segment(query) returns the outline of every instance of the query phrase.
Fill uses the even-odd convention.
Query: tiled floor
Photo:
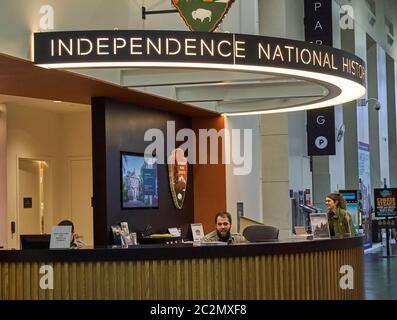
[[[385,247],[373,251],[365,255],[364,260],[364,276],[366,299],[373,300],[384,300],[397,299],[397,245],[393,244],[391,253],[395,257],[386,258],[386,251]]]

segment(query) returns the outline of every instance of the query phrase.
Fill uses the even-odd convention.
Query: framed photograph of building
[[[330,238],[330,230],[328,220],[327,213],[314,213],[310,214],[310,219],[312,234],[314,239],[319,238]]]
[[[122,209],[153,208],[158,208],[158,188],[157,165],[157,157],[146,157],[142,154],[125,152],[121,152],[121,198],[121,205]]]

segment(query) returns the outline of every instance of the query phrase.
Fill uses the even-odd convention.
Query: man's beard
[[[226,235],[222,236],[224,235],[220,234],[222,233],[217,230],[217,234],[220,240],[224,242],[227,242],[229,240],[230,236],[230,230],[227,231]]]

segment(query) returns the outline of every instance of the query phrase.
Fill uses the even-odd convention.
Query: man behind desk
[[[244,243],[248,242],[242,235],[238,234],[231,234],[231,230],[232,220],[230,213],[226,212],[218,212],[215,216],[215,221],[216,229],[205,236],[202,241],[205,242],[213,242],[217,241],[226,242],[230,244]]]
[[[79,249],[83,249],[86,248],[86,244],[74,233],[74,225],[72,221],[68,220],[63,220],[57,225],[60,226],[71,226],[72,237],[71,242],[71,248]]]

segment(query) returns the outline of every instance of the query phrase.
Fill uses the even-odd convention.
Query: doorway
[[[70,189],[71,217],[75,227],[75,233],[79,236],[81,236],[83,241],[89,246],[93,246],[93,211],[91,202],[92,192],[92,158],[79,157],[69,158]]]
[[[16,224],[17,245],[20,246],[20,235],[27,234],[45,234],[50,232],[49,227],[51,226],[52,222],[48,214],[50,205],[49,197],[50,187],[50,162],[47,160],[43,160],[19,158],[18,163],[17,190],[18,188],[18,212]]]

